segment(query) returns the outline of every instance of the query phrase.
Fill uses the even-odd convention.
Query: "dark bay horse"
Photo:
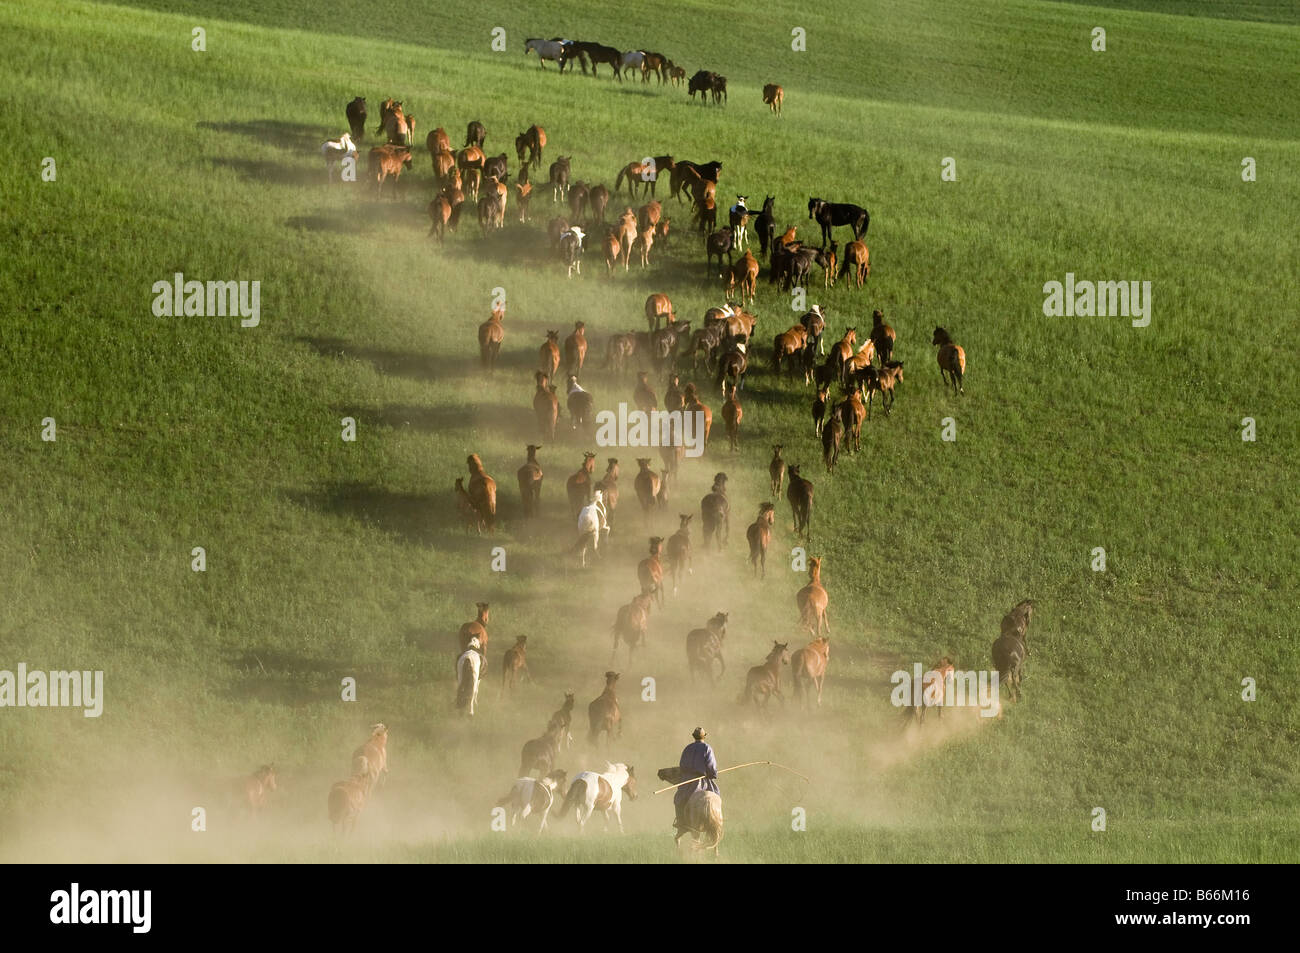
[[[830,242],[832,227],[848,225],[852,230],[855,240],[860,240],[867,232],[869,225],[869,212],[860,206],[846,203],[830,203],[818,198],[810,198],[808,205],[810,219],[815,219],[821,227],[823,248]]]

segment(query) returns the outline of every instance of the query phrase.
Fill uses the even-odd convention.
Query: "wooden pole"
[[[729,767],[718,771],[718,775],[734,770],[755,765],[769,765],[784,769],[806,781],[810,781],[807,777],[783,765],[770,761],[755,761]],[[656,795],[699,780],[704,779],[702,775],[652,792]]]

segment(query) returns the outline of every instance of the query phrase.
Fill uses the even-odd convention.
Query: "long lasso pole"
[[[772,761],[761,760],[733,766],[718,771],[717,775],[742,768],[758,765],[768,765],[784,769],[806,781],[810,779],[788,767]],[[668,786],[652,793],[656,795],[682,786],[703,779],[703,775]]]

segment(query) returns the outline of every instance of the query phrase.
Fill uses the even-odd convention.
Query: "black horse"
[[[486,131],[484,125],[478,121],[471,121],[467,126],[467,132],[465,146],[468,147],[472,145],[481,149],[483,145],[486,135]]]
[[[718,104],[720,100],[725,103],[727,99],[727,85],[726,77],[719,74],[713,74],[713,78],[710,90],[712,94],[714,104]]]
[[[562,71],[568,59],[578,58],[585,76],[588,62],[591,66],[591,76],[597,76],[596,65],[603,63],[610,66],[616,78],[622,81],[621,71],[622,53],[615,48],[592,42],[575,41],[564,49],[560,63]]]
[[[707,104],[717,81],[721,77],[711,71],[699,70],[690,79],[688,85],[689,96],[693,99],[697,92],[701,93],[701,104]]]
[[[753,220],[753,227],[760,243],[760,257],[769,257],[769,248],[773,241],[775,230],[774,207],[774,197],[768,196],[764,201],[761,212]]]
[[[346,113],[354,142],[360,144],[364,138],[367,113],[365,97],[357,97],[346,106]]]
[[[869,228],[869,212],[860,206],[844,203],[830,203],[818,198],[810,198],[808,205],[810,219],[815,219],[821,226],[823,248],[830,242],[832,227],[848,225],[853,231],[855,240],[860,240]]]
[[[706,248],[707,258],[706,269],[712,269],[712,260],[715,255],[718,259],[719,276],[721,276],[722,264],[722,256],[726,254],[729,267],[732,262],[734,243],[734,237],[731,227],[725,227],[709,233],[706,240]]]

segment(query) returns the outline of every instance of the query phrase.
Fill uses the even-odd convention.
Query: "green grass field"
[[[0,271],[0,503],[8,528],[0,544],[0,668],[104,670],[103,717],[62,709],[0,709],[0,858],[7,860],[672,862],[671,807],[651,782],[704,723],[723,765],[772,758],[810,777],[808,783],[763,767],[727,775],[725,861],[1292,862],[1300,858],[1297,459],[1300,117],[1296,111],[1300,18],[1289,3],[848,2],[767,4],[752,17],[712,0],[626,8],[570,2],[444,4],[139,0],[133,5],[21,0],[0,6],[7,172],[0,179],[7,253]],[[746,386],[741,453],[718,439],[674,488],[671,511],[644,525],[632,492],[636,449],[601,449],[566,431],[544,449],[544,518],[524,525],[513,474],[533,441],[531,372],[545,332],[585,320],[593,348],[584,382],[604,408],[631,399],[633,383],[599,368],[607,335],[641,326],[645,295],[661,290],[690,321],[724,299],[675,201],[673,242],[649,267],[607,277],[594,242],[573,281],[545,248],[550,195],[538,190],[529,223],[484,240],[469,216],[441,250],[425,238],[434,184],[423,135],[442,125],[458,147],[469,119],[485,123],[491,156],[536,121],[581,179],[611,185],[619,167],[648,154],[724,162],[717,198],[776,196],[777,224],[818,240],[805,206],[813,194],[870,208],[868,287],[808,288],[829,313],[828,342],[883,308],[907,371],[892,416],[872,415],[859,454],[827,476],[808,420],[809,390],[770,374],[767,343],[801,314],[761,276],[756,360]],[[695,573],[651,622],[649,648],[631,664],[619,653],[625,732],[610,754],[645,779],[621,837],[559,821],[542,839],[492,832],[490,808],[515,778],[520,747],[574,689],[580,724],[609,664],[610,623],[633,594],[645,539],[695,511],[716,470],[729,473],[733,526],[723,554],[695,553]],[[777,639],[799,645],[791,511],[782,499],[765,583],[748,576],[743,531],[767,493],[766,463],[775,442],[817,485],[811,554],[824,556],[834,646],[823,708],[761,718],[735,704],[745,673]],[[994,720],[963,712],[906,732],[889,701],[891,671],[951,654],[959,668],[986,668],[1002,613],[1025,597],[1037,601],[1023,701]],[[375,202],[372,183],[326,186],[318,145],[346,130],[343,107],[354,96],[401,99],[418,121],[416,160],[399,201]],[[664,51],[682,66],[727,74],[729,104],[704,108],[679,89],[539,70],[523,39],[559,35]],[[623,461],[622,498],[606,558],[583,572],[560,556],[574,536],[561,485],[589,448]],[[347,840],[331,834],[324,798],[374,721],[390,725],[392,776]],[[151,286],[181,271],[187,278],[261,281],[261,325],[226,317],[155,318]],[[1044,317],[1043,283],[1078,278],[1152,282],[1152,319]],[[453,633],[480,600],[493,604],[489,677],[472,723],[453,709]],[[502,526],[495,539],[463,533],[451,490],[473,451],[499,483]],[[715,693],[691,687],[683,655],[685,633],[728,610],[727,675]],[[235,824],[222,804],[228,781],[274,759],[283,779],[265,819]],[[497,287],[508,294],[503,364],[490,380],[479,371],[475,335]],[[944,390],[929,338],[944,325],[968,354],[964,397]],[[524,633],[535,682],[498,699],[500,651]],[[766,81],[785,86],[784,115],[771,117],[759,94]],[[578,731],[570,774],[603,760]],[[1107,29],[1107,52],[1090,50],[1092,27]],[[342,417],[358,420],[357,441],[340,440]],[[208,809],[207,831],[191,831],[193,807]],[[340,701],[342,678],[356,678],[357,701]],[[206,548],[207,572],[190,570],[194,546]],[[940,181],[942,158],[956,159],[957,181]],[[206,53],[190,50],[193,27],[206,29]],[[507,571],[489,569],[496,545],[507,550]],[[1242,182],[1243,157],[1257,161],[1257,182]],[[806,29],[807,51],[791,51],[793,27]],[[699,378],[717,418],[719,392]]]

